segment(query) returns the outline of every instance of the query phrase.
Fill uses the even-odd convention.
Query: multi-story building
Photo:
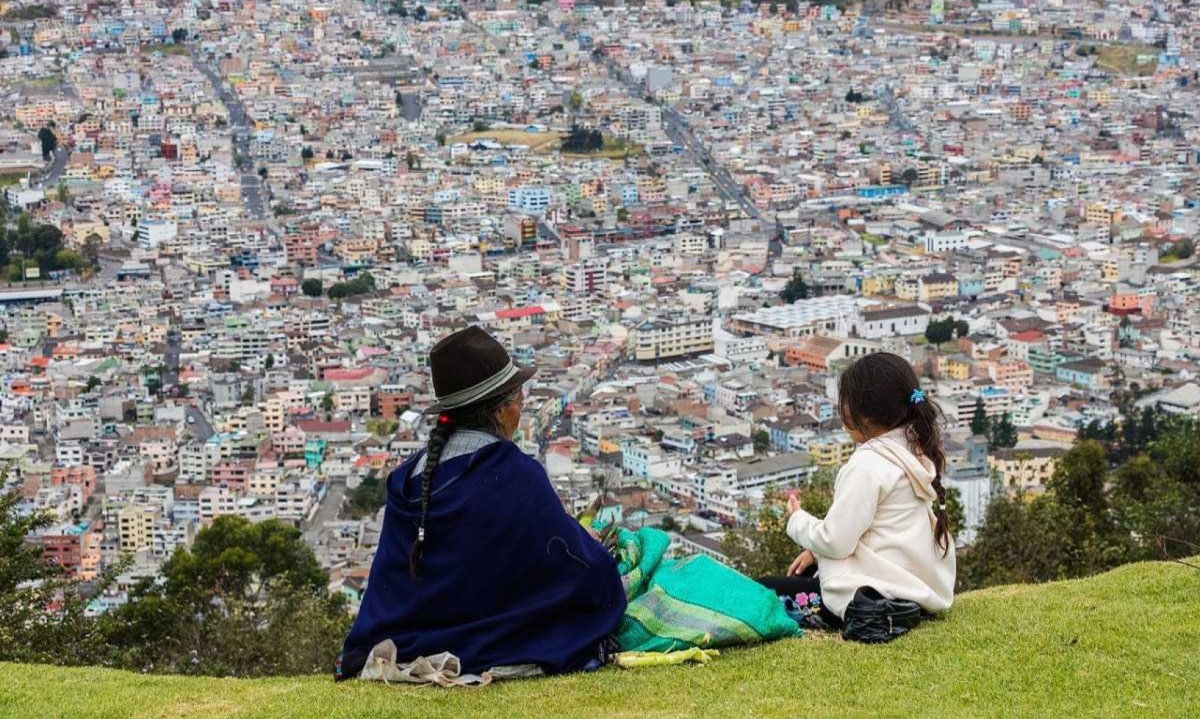
[[[651,361],[712,351],[714,345],[712,321],[706,317],[696,317],[685,315],[675,315],[647,320],[635,326],[630,334],[630,340],[633,358],[639,361]]]

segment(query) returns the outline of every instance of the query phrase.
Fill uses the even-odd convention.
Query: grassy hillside
[[[1200,572],[1175,564],[1149,563],[1127,566],[1096,578],[1043,585],[1002,587],[964,595],[947,618],[925,624],[915,634],[881,648],[847,644],[831,636],[814,635],[761,647],[728,651],[709,665],[630,670],[607,669],[594,674],[500,684],[478,691],[389,686],[357,682],[335,685],[325,677],[242,680],[148,676],[105,670],[0,664],[0,716],[6,719],[66,717],[317,717],[584,717],[938,717],[1200,717]]]

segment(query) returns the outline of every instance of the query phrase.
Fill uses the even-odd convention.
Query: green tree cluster
[[[329,298],[334,299],[341,299],[350,296],[368,293],[374,291],[376,287],[375,279],[370,273],[364,272],[353,279],[349,281],[336,283],[329,288],[328,293]]]
[[[49,161],[51,156],[56,150],[58,146],[58,141],[57,136],[51,127],[45,126],[38,131],[38,138],[41,146],[43,161]]]
[[[350,622],[343,596],[328,593],[326,577],[297,528],[275,520],[255,524],[241,517],[223,516],[198,534],[192,549],[180,549],[163,565],[160,582],[146,580],[134,589],[129,603],[101,617],[112,663],[139,670],[224,676],[258,676],[326,672],[332,666]]]
[[[316,278],[309,278],[302,281],[301,286],[301,290],[304,295],[310,297],[319,297],[323,294],[324,288],[321,280]]]
[[[1018,434],[1015,426],[1009,413],[1005,413],[999,421],[991,423],[989,430],[989,442],[991,446],[998,448],[1014,448],[1018,442]]]
[[[1125,460],[1113,469],[1106,448],[1094,439],[1083,439],[1060,458],[1045,492],[1034,497],[1022,493],[993,497],[974,544],[959,560],[960,587],[966,589],[1015,582],[1037,582],[1090,575],[1127,562],[1195,554],[1200,547],[1200,421],[1193,418],[1173,418],[1162,426],[1160,435],[1143,452]]]
[[[563,139],[561,147],[564,152],[577,153],[583,153],[598,152],[604,148],[604,141],[602,132],[598,129],[589,130],[576,125],[572,127],[567,137]]]
[[[383,506],[386,500],[387,488],[387,473],[373,472],[362,480],[358,487],[350,491],[347,504],[347,511],[351,518],[356,519],[372,516]]]
[[[80,271],[91,267],[91,262],[78,252],[65,248],[63,244],[63,232],[56,227],[48,224],[33,225],[26,214],[20,214],[15,228],[0,227],[0,264],[8,266],[7,274],[10,281],[17,282],[25,279],[25,269],[35,267],[39,269],[42,277],[46,277],[49,273],[63,270]],[[14,253],[20,256],[14,258]]]
[[[969,332],[969,323],[964,320],[957,320],[951,316],[941,320],[930,321],[923,336],[932,344],[940,344],[950,341],[956,337],[965,337]]]
[[[20,510],[21,495],[16,492],[0,494],[0,661],[74,663],[80,652],[103,643],[96,640],[84,612],[87,602],[78,585],[64,576],[58,566],[44,562],[40,546],[27,541],[28,535],[53,525],[54,517],[46,512],[25,513]]]
[[[810,295],[810,288],[797,270],[791,277],[780,295],[781,300],[787,304],[791,304],[801,299],[807,299]]]

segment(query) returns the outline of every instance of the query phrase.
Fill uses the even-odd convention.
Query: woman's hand
[[[794,494],[789,495],[787,503],[787,516],[789,517],[797,512],[801,510],[801,503],[798,497]]]
[[[602,533],[598,532],[590,526],[584,528],[590,536],[603,546],[611,553],[616,547],[618,536],[616,522],[607,525]]]
[[[787,576],[800,576],[808,569],[816,563],[815,557],[811,551],[806,549],[794,559],[787,571]]]

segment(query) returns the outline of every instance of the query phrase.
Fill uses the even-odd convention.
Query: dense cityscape
[[[547,2],[77,0],[51,4],[0,1],[0,181],[3,193],[0,485],[20,492],[22,512],[49,511],[56,519],[27,538],[75,579],[92,582],[121,560],[120,575],[89,601],[89,613],[109,612],[220,516],[280,520],[301,529],[333,591],[360,602],[380,531],[386,472],[426,444],[434,395],[426,364],[431,345],[454,329],[479,324],[503,342],[518,363],[537,365],[515,441],[545,465],[566,509],[577,513],[601,493],[607,514],[624,525],[670,528],[674,552],[729,560],[724,534],[751,523],[775,489],[800,486],[847,461],[855,446],[838,421],[835,378],[851,359],[883,350],[904,356],[948,417],[946,482],[962,511],[955,542],[969,549],[996,497],[1041,493],[1076,440],[1146,416],[1200,415],[1200,298],[1194,240],[1200,231],[1200,11],[1178,0],[1100,5],[1079,0],[837,4],[657,1],[633,5]]]

